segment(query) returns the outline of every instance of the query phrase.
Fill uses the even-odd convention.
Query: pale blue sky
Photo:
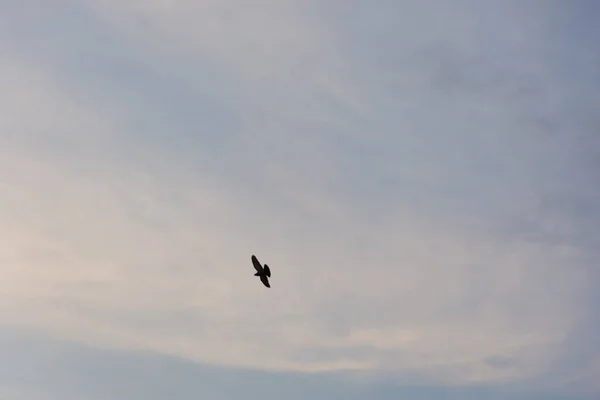
[[[600,8],[592,1],[416,1],[194,0],[158,1],[0,1],[0,208],[1,234],[0,327],[0,397],[25,400],[118,399],[187,398],[279,398],[422,399],[593,399],[600,394],[600,315],[599,226],[600,183],[600,53],[596,41]],[[252,274],[251,253],[272,267],[272,289],[265,289]]]

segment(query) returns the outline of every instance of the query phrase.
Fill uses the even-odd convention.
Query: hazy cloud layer
[[[109,1],[9,3],[0,19],[0,118],[1,324],[32,329],[89,345],[153,351],[215,365],[298,372],[353,371],[357,376],[441,385],[502,384],[565,391],[595,391],[600,362],[598,300],[599,150],[598,54],[584,3],[534,2],[391,2],[231,1]],[[251,253],[272,267],[271,290],[267,290],[252,276]]]
[[[308,374],[288,372],[269,372],[236,368],[222,368],[160,355],[143,352],[126,352],[90,347],[76,343],[51,340],[41,334],[11,330],[1,327],[0,332],[0,350],[5,357],[15,361],[9,366],[4,362],[0,368],[0,382],[3,396],[18,400],[76,400],[84,397],[91,400],[162,399],[169,397],[188,399],[207,397],[217,400],[240,398],[253,400],[285,397],[292,400],[311,398],[341,398],[355,400],[377,399],[382,400],[393,400],[400,396],[420,400],[474,400],[480,398],[491,400],[502,400],[508,398],[519,400],[566,400],[574,397],[527,391],[516,391],[509,388],[422,386],[417,383],[402,385],[386,382],[364,382],[350,381],[336,374]]]

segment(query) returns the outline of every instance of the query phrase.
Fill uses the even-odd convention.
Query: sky
[[[13,400],[261,399],[535,399],[540,400],[591,399],[600,397],[600,210],[600,50],[597,46],[599,7],[594,1],[388,0],[368,1],[346,0],[130,0],[0,0],[0,338],[0,399]],[[271,266],[271,289],[266,289],[254,275],[250,255]]]

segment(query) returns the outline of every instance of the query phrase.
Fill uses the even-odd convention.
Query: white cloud
[[[405,84],[410,93],[392,95],[409,105],[410,115],[385,115],[373,105],[373,100],[389,105],[389,93],[369,82],[371,76],[348,66],[331,27],[317,17],[316,5],[297,2],[177,2],[91,2],[94,11],[136,50],[141,63],[169,55],[156,70],[183,74],[199,103],[204,94],[197,91],[198,77],[189,72],[212,63],[230,80],[228,111],[248,134],[233,130],[218,133],[235,139],[217,163],[200,135],[185,143],[198,144],[197,158],[168,140],[164,149],[138,130],[135,119],[160,120],[164,115],[146,115],[139,104],[131,107],[107,89],[87,98],[70,83],[56,80],[49,65],[35,67],[11,53],[2,56],[3,86],[1,124],[5,134],[0,152],[0,207],[2,219],[0,262],[2,266],[0,320],[99,345],[137,347],[217,364],[311,371],[354,369],[382,372],[417,371],[436,381],[455,383],[500,381],[531,377],[549,369],[558,346],[572,330],[586,277],[580,259],[586,251],[575,244],[526,239],[513,223],[527,214],[538,232],[547,215],[535,204],[540,195],[535,179],[547,177],[544,162],[559,151],[563,141],[542,145],[537,156],[529,138],[521,139],[517,111],[506,105],[503,95],[489,96],[488,107],[507,106],[473,127],[472,108],[444,110],[451,96],[434,80]],[[253,253],[273,267],[272,289],[266,290],[253,278],[249,257]],[[370,181],[387,176],[396,186],[386,192]],[[464,161],[473,148],[490,157],[477,162]],[[351,127],[354,122],[383,129],[386,135]],[[494,368],[493,357],[510,360],[510,368]],[[463,92],[453,98],[473,107],[473,98]],[[492,132],[488,137],[476,136],[482,127]],[[342,146],[363,145],[353,154]],[[556,218],[557,223],[568,228],[568,219]],[[488,171],[473,170],[473,165],[485,165]],[[382,153],[362,156],[370,148]]]

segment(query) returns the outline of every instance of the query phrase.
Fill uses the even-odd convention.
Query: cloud
[[[594,271],[593,209],[577,217],[599,194],[590,162],[597,149],[590,109],[561,67],[560,57],[548,56],[545,45],[556,37],[548,28],[556,11],[548,5],[524,12],[512,2],[488,12],[469,2],[435,11],[418,4],[353,9],[331,1],[325,6],[307,2],[108,2],[71,9],[76,18],[43,7],[35,15],[20,9],[11,27],[22,47],[12,47],[0,55],[3,91],[1,167],[2,266],[0,320],[99,346],[138,348],[220,365],[309,372],[350,370],[381,375],[413,372],[426,381],[449,384],[518,382],[546,375],[563,358],[564,344],[589,318],[579,311],[590,307],[587,294],[597,290]],[[272,266],[272,289],[267,291],[252,278],[250,253]],[[17,21],[44,20],[54,33],[45,42]],[[78,35],[64,42],[76,19]],[[503,28],[510,29],[502,40],[494,39]]]
[[[211,398],[224,399],[243,396],[250,399],[276,398],[285,392],[289,399],[319,398],[378,399],[393,399],[400,395],[421,400],[427,400],[436,398],[455,399],[482,397],[489,399],[502,399],[508,396],[512,399],[572,399],[574,396],[551,396],[542,392],[520,392],[479,387],[471,388],[426,387],[415,385],[400,387],[392,384],[349,382],[334,374],[309,375],[300,373],[269,372],[234,368],[222,368],[165,356],[143,353],[100,349],[71,342],[52,340],[42,334],[4,329],[0,330],[0,348],[7,362],[0,369],[0,390],[7,395],[20,400],[57,399],[78,399],[83,396],[92,399],[157,399],[176,394],[178,398],[192,398],[210,393]]]

